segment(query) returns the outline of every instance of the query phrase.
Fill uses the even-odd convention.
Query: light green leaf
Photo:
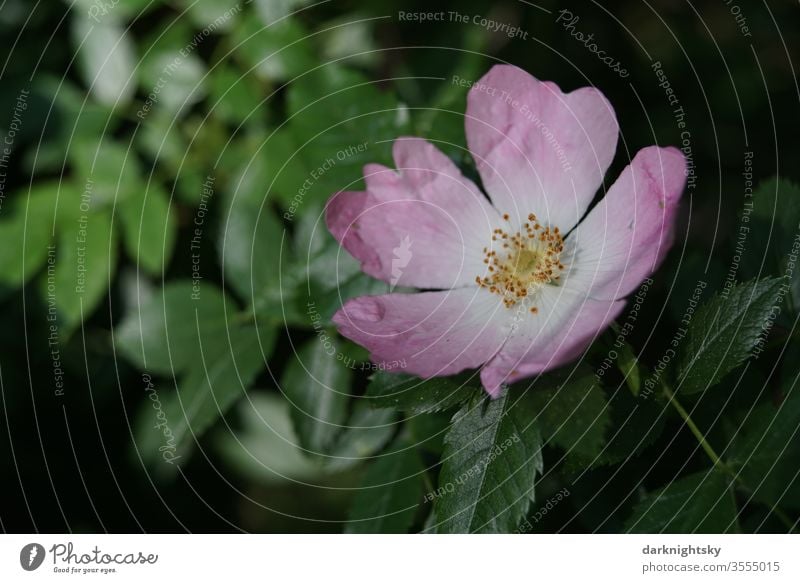
[[[738,532],[737,513],[727,476],[715,470],[693,474],[675,481],[663,488],[649,494],[637,504],[630,519],[626,522],[625,531],[635,533],[712,534]]]
[[[273,329],[257,329],[251,326],[241,326],[230,330],[230,337],[219,337],[214,344],[204,343],[196,357],[195,364],[184,378],[178,381],[179,410],[183,413],[176,421],[173,431],[179,452],[190,443],[198,438],[221,416],[245,394],[271,353],[276,334]]]
[[[245,476],[261,483],[274,484],[291,480],[316,481],[323,473],[320,465],[304,455],[292,427],[289,411],[290,407],[286,400],[275,394],[256,392],[251,392],[248,399],[242,401],[237,405],[243,428],[234,434],[226,428],[221,428],[216,438],[216,444],[220,451],[223,459]]]
[[[508,393],[494,400],[471,402],[463,407],[454,417],[452,428],[446,437],[442,468],[436,492],[425,495],[433,498],[439,533],[510,532],[515,528],[535,498],[534,491],[536,476],[543,470],[542,442],[539,430],[526,407],[522,407],[513,396]]]
[[[211,32],[218,31],[222,32],[229,31],[240,16],[242,12],[242,0],[183,0],[183,4],[186,5],[190,19],[203,31],[207,31]]]
[[[760,281],[753,281],[735,286],[727,296],[717,295],[699,307],[686,331],[686,339],[682,344],[677,369],[678,382],[677,387],[681,393],[690,394],[703,391],[715,385],[727,374],[745,361],[760,339],[775,302],[782,281],[772,278],[767,278]]]
[[[414,445],[405,440],[401,440],[369,466],[365,478],[352,502],[348,517],[349,521],[345,528],[345,533],[406,533],[412,523],[421,499],[424,469]]]
[[[254,68],[257,76],[262,79],[270,81],[286,81],[304,73],[317,65],[312,53],[309,40],[305,38],[308,34],[299,23],[291,19],[285,19],[265,27],[254,18],[247,18],[240,21],[232,33],[233,41],[237,47],[236,55],[247,69]]]
[[[223,62],[214,67],[210,74],[209,82],[212,102],[211,106],[213,114],[230,123],[239,124],[247,122],[251,124],[256,123],[261,117],[261,104],[263,96],[259,95],[259,88],[255,78],[250,74],[240,74],[237,70]]]
[[[77,182],[82,185],[87,198],[71,203],[77,207],[86,203],[92,212],[105,208],[111,208],[115,200],[121,202],[126,199],[140,194],[144,188],[140,166],[134,150],[113,141],[108,137],[99,141],[95,139],[77,140],[71,144],[69,155],[75,166]]]
[[[379,371],[373,375],[367,388],[366,397],[374,408],[393,408],[400,411],[416,413],[427,413],[445,410],[459,405],[472,397],[480,396],[481,388],[467,384],[468,379],[460,377],[436,377],[426,380],[406,374]]]
[[[340,357],[341,353],[335,340],[329,335],[326,340],[316,337],[312,338],[294,354],[281,380],[281,388],[290,404],[293,423],[301,444],[311,454],[328,453],[336,436],[341,432],[346,419],[352,373]]]
[[[162,459],[174,467],[182,463],[190,456],[194,443],[245,394],[264,365],[272,350],[276,334],[274,330],[258,330],[251,326],[243,325],[229,329],[228,334],[215,336],[196,346],[194,364],[177,383],[177,391],[169,389],[158,392],[158,408],[151,403],[143,407],[137,434],[137,444],[144,459],[151,464]],[[152,423],[158,423],[154,433]]]
[[[255,0],[255,5],[257,13],[265,24],[269,25],[299,9],[305,5],[309,4],[311,0]]]
[[[144,370],[170,375],[197,364],[199,341],[213,342],[219,338],[226,338],[228,328],[232,326],[235,307],[230,299],[226,299],[218,288],[212,285],[187,281],[171,282],[147,298],[135,309],[127,314],[115,330],[115,345],[126,357]]]
[[[131,35],[114,18],[104,18],[95,23],[84,11],[72,11],[71,20],[73,42],[78,51],[78,57],[85,82],[94,98],[102,104],[114,107],[128,103],[134,94],[137,84],[135,76],[137,59]]]
[[[123,201],[118,207],[118,211],[123,233],[123,244],[129,256],[139,263],[141,268],[152,275],[160,275],[168,262],[173,252],[177,229],[176,220],[169,203],[168,196],[156,183],[151,183],[149,189]]]
[[[56,210],[57,200],[77,196],[75,189],[69,183],[41,182],[32,186],[29,192],[17,194],[5,202],[0,213],[0,282],[9,286],[16,287],[27,281],[42,268],[48,255],[49,246],[52,242],[51,237]]]
[[[375,410],[370,407],[362,400],[357,400],[344,430],[339,433],[325,462],[325,467],[332,471],[338,471],[350,468],[362,462],[371,462],[371,456],[383,448],[397,430],[396,413],[390,410]]]
[[[407,109],[390,93],[382,92],[362,74],[330,64],[298,78],[289,89],[287,100],[290,127],[299,154],[314,171],[312,179],[304,192],[304,200],[321,201],[327,200],[333,192],[341,190],[357,190],[363,187],[362,172],[364,164],[376,162],[392,165],[391,144],[398,135],[403,135],[407,128]]]
[[[68,334],[92,313],[102,299],[106,297],[109,286],[116,269],[118,252],[117,240],[110,215],[103,213],[81,215],[79,220],[62,227],[57,237],[54,267],[43,276],[40,287],[44,301],[51,300],[55,302],[59,323]]]
[[[202,60],[194,54],[186,53],[184,48],[184,54],[177,52],[165,52],[148,55],[142,66],[142,82],[144,91],[147,95],[147,101],[140,117],[146,118],[152,109],[158,109],[166,112],[173,117],[187,111],[191,106],[204,98],[206,93],[204,84],[205,66]]]
[[[181,167],[187,148],[185,141],[180,132],[180,124],[173,124],[173,118],[169,113],[162,111],[157,111],[145,117],[139,124],[139,128],[135,137],[135,145],[138,151],[144,154],[151,160],[157,160],[167,165],[169,171],[177,173],[179,168],[184,171]]]
[[[282,242],[284,238],[284,228],[269,206],[237,192],[232,197],[229,203],[227,212],[223,214],[219,230],[218,247],[225,276],[226,286],[231,286],[239,296],[252,303],[255,296],[270,294],[275,297],[280,297],[280,280],[278,276],[282,263],[289,261],[288,256],[281,258]],[[288,238],[283,248],[288,249]]]

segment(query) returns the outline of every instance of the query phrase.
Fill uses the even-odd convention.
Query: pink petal
[[[553,83],[539,81],[521,69],[507,65],[496,65],[470,90],[468,98],[466,128],[467,140],[486,189],[498,210],[509,214],[516,223],[524,222],[530,212],[536,213],[541,223],[559,227],[564,232],[569,231],[584,214],[599,187],[615,153],[618,135],[618,125],[612,107],[598,89],[587,87],[565,94]]]
[[[454,374],[468,368],[477,368],[496,353],[503,341],[502,327],[494,319],[506,311],[494,295],[477,287],[447,291],[360,297],[348,301],[334,316],[333,320],[341,334],[371,351],[371,361],[385,366],[389,370],[414,374],[424,378]]]
[[[482,248],[489,242],[492,231],[500,222],[499,215],[473,183],[463,176],[450,159],[425,140],[414,138],[401,138],[395,141],[393,152],[398,172],[373,163],[365,167],[366,192],[341,192],[332,197],[325,213],[329,230],[348,252],[361,262],[365,273],[394,285],[446,289],[474,284],[475,277],[484,273]]]
[[[625,169],[604,198],[570,236],[575,249],[574,258],[568,263],[569,271],[564,277],[564,285],[573,289],[591,290],[592,297],[610,299],[623,297],[635,289],[643,279],[656,270],[674,240],[675,217],[679,201],[686,182],[686,162],[681,152],[674,148],[662,148],[651,146],[638,152],[629,166]]]
[[[553,286],[544,286],[538,293],[535,303],[540,311],[535,315],[524,312],[519,313],[518,324],[501,350],[481,371],[481,379],[484,387],[490,395],[497,396],[503,383],[510,383],[561,366],[578,357],[611,322],[617,317],[624,307],[625,301],[604,301],[591,299],[580,293]]]

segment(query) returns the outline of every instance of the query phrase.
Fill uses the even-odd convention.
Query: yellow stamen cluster
[[[484,247],[484,263],[488,265],[488,275],[475,277],[477,284],[502,297],[505,307],[510,308],[527,300],[538,287],[557,281],[564,266],[559,259],[564,247],[564,239],[558,228],[544,227],[539,223],[535,215],[531,213],[519,231],[511,235],[503,229],[495,229],[492,235],[493,247],[499,247],[500,252]],[[539,313],[537,307],[530,307],[529,311],[533,314]],[[502,217],[508,222],[510,216],[506,214]]]

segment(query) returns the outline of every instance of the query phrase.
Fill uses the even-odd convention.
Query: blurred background
[[[371,372],[364,351],[336,336],[329,317],[348,296],[386,292],[387,285],[369,279],[333,244],[320,217],[325,200],[337,190],[361,188],[361,167],[368,162],[390,163],[391,139],[406,134],[437,140],[469,176],[476,175],[462,135],[466,88],[454,78],[476,81],[496,62],[512,63],[567,90],[593,84],[614,105],[623,134],[608,180],[613,180],[637,150],[653,143],[682,147],[692,166],[677,242],[651,291],[630,344],[637,348],[655,330],[641,357],[653,363],[664,350],[699,279],[708,283],[707,295],[723,287],[732,270],[736,281],[781,270],[780,253],[791,245],[777,226],[797,215],[796,190],[773,186],[755,211],[769,236],[737,250],[740,216],[750,193],[775,177],[798,180],[798,87],[791,55],[799,53],[796,3],[624,1],[608,7],[588,1],[565,10],[554,2],[411,1],[289,0],[77,0],[73,2],[5,0],[0,6],[3,54],[0,75],[0,473],[3,477],[2,531],[89,532],[342,532],[370,460],[401,432],[414,436],[433,480],[449,413],[406,419],[358,401]],[[570,481],[570,499],[534,526],[536,531],[619,532],[639,494],[674,480],[678,460],[700,468],[704,457],[678,419],[667,418],[653,440],[635,434],[636,452],[622,466],[595,468]],[[695,411],[717,443],[724,443],[741,410],[781,399],[781,378],[795,378],[794,345],[760,356],[741,382],[724,382],[714,390],[721,399]],[[742,530],[786,530],[756,502],[742,507]],[[548,449],[545,465],[559,467],[541,484],[541,501],[559,491],[574,472]],[[341,388],[317,422],[303,405],[319,401],[321,382]],[[772,333],[780,343],[794,327],[786,314]],[[416,13],[441,12],[441,19],[420,21]],[[780,487],[797,488],[793,471]]]

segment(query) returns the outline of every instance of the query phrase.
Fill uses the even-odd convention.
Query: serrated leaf
[[[403,439],[371,464],[361,485],[352,502],[345,531],[347,533],[406,533],[412,523],[421,499],[424,469],[414,445]]]
[[[598,384],[593,371],[582,367],[578,370],[570,373],[561,372],[542,377],[533,383],[527,393],[531,416],[537,419],[546,441],[550,441],[564,449],[567,453],[587,458],[593,458],[600,452],[605,444],[606,431],[611,422],[611,414],[604,392]]]
[[[372,376],[367,387],[366,396],[372,406],[380,408],[393,408],[400,411],[416,413],[428,413],[446,410],[456,406],[471,398],[481,394],[481,389],[467,384],[467,380],[459,377],[436,377],[426,380],[406,374],[379,371]]]
[[[773,308],[781,283],[779,279],[767,278],[760,281],[753,281],[735,286],[726,296],[716,295],[698,309],[687,329],[686,338],[682,345],[677,367],[678,389],[683,394],[696,393],[710,388],[747,359],[764,331],[764,326]]]
[[[301,444],[311,454],[327,453],[346,420],[352,372],[338,356],[341,354],[333,338],[329,335],[327,342],[321,338],[314,337],[301,347],[292,358],[281,380],[281,388],[290,404],[293,423]]]
[[[519,405],[512,396],[507,393],[498,399],[467,404],[454,417],[452,428],[446,437],[442,468],[436,492],[427,494],[426,498],[433,497],[439,533],[511,532],[526,513],[534,497],[535,478],[543,470],[542,442],[538,427],[528,415],[528,409]]]
[[[663,488],[649,494],[637,504],[630,519],[626,522],[625,531],[635,533],[672,533],[677,534],[704,533],[715,534],[719,533],[738,532],[737,510],[732,497],[728,477],[716,470],[691,475],[675,481]]]
[[[176,237],[177,225],[167,195],[160,187],[153,183],[149,189],[140,191],[137,196],[133,196],[121,202],[118,208],[118,216],[122,225],[124,247],[129,256],[136,261],[143,270],[152,275],[160,275],[173,252]]]

